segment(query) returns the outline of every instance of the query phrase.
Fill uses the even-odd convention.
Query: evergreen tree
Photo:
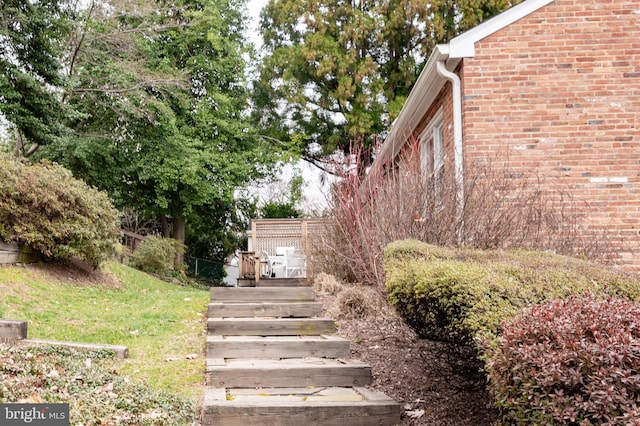
[[[285,141],[294,134],[305,139],[304,156],[314,162],[336,150],[368,153],[388,128],[399,112],[424,63],[435,44],[445,41],[466,29],[518,2],[506,0],[334,0],[270,0],[261,15],[261,30],[264,41],[264,55],[255,92],[256,116],[272,137]]]

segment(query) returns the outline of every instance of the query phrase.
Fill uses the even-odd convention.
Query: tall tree
[[[256,116],[273,138],[286,139],[295,134],[305,136],[304,156],[314,162],[337,149],[348,152],[355,146],[367,148],[372,146],[399,112],[426,58],[435,44],[443,41],[518,2],[510,0],[337,0],[270,0],[261,15],[261,30],[264,42],[264,55],[255,92]]]
[[[94,3],[85,11],[84,25],[79,26],[71,44],[68,67],[73,87],[68,93],[67,101],[84,114],[72,123],[76,137],[51,147],[45,154],[61,161],[89,182],[109,191],[121,206],[132,206],[151,215],[172,219],[173,238],[184,241],[188,231],[187,224],[204,218],[212,227],[211,218],[217,218],[218,229],[227,229],[234,214],[234,190],[262,172],[260,166],[273,158],[255,138],[244,113],[247,107],[247,95],[244,77],[244,51],[242,2],[238,0],[186,0],[147,2],[111,1]],[[193,226],[198,232],[202,232],[202,226]]]
[[[15,154],[29,156],[41,145],[51,143],[65,134],[65,120],[71,112],[63,103],[60,95],[65,83],[60,60],[63,52],[63,45],[72,17],[64,1],[1,0],[0,5],[0,112],[16,129],[17,139]]]

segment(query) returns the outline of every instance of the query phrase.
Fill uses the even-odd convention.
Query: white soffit
[[[480,40],[504,28],[522,18],[555,1],[556,0],[526,0],[501,13],[454,38],[449,43],[449,57],[456,58],[473,57],[475,54],[475,43]]]

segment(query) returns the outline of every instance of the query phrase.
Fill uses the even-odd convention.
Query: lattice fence
[[[324,231],[330,222],[326,219],[253,219],[251,223],[251,250],[258,256],[264,251],[270,255],[275,255],[278,247],[291,247],[302,249],[303,253],[307,256],[307,263],[308,269],[313,263],[311,257],[313,253],[317,250],[322,243]],[[307,270],[307,277],[313,271]]]

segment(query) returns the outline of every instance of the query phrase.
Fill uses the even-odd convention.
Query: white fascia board
[[[413,133],[426,112],[437,96],[446,82],[437,72],[437,62],[448,60],[449,45],[436,45],[410,93],[384,142],[376,160],[384,163],[396,157],[405,143],[412,137]],[[460,61],[455,61],[454,68]]]
[[[453,58],[475,57],[475,43],[526,16],[551,3],[556,0],[525,0],[490,19],[454,38],[449,43],[449,56]]]

